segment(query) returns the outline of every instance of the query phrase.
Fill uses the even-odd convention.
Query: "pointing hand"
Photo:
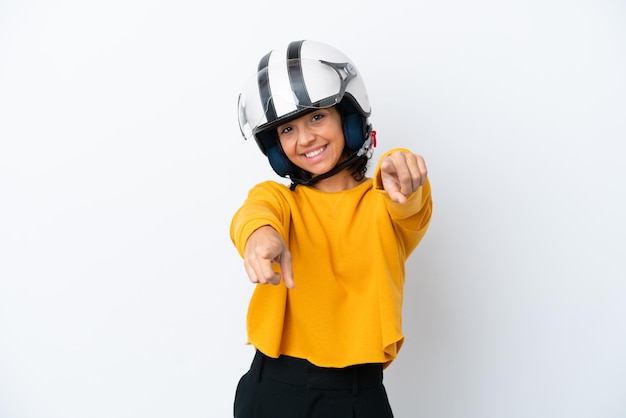
[[[252,233],[248,239],[244,251],[244,265],[249,278],[252,283],[278,285],[282,279],[286,287],[290,289],[295,287],[293,279],[291,260],[291,254],[279,233],[273,228],[269,226],[263,226]],[[274,263],[279,264],[281,273],[275,272],[272,265]]]
[[[385,157],[382,161],[380,166],[381,178],[383,187],[393,201],[400,203],[406,203],[408,196],[419,189],[426,181],[427,177],[427,168],[423,157],[419,155],[403,151],[397,151]]]

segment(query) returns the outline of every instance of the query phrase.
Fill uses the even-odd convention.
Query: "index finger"
[[[392,155],[396,176],[400,192],[405,196],[408,196],[416,190],[414,174],[417,169],[417,164],[414,160],[413,155],[405,152],[399,152]]]

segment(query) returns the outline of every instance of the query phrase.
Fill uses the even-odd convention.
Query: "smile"
[[[322,153],[327,147],[327,145],[324,145],[324,146],[316,150],[304,154],[305,157],[310,158],[314,157]]]

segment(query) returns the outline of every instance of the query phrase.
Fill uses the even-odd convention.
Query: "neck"
[[[348,170],[344,170],[336,174],[315,183],[311,186],[321,191],[330,193],[343,191],[346,190],[351,189],[362,183],[366,179],[364,178],[358,181],[354,179]]]
[[[343,161],[335,166],[334,168],[327,172],[319,175],[315,176],[309,180],[304,181],[296,179],[292,179],[292,184],[289,188],[293,191],[297,185],[306,185],[311,186],[316,185],[321,182],[330,179],[339,175],[345,176],[353,178],[347,169],[352,162],[356,158],[361,154],[357,153],[353,153]],[[344,190],[347,188],[343,188],[340,190]],[[321,188],[317,187],[318,189],[322,190]],[[346,181],[350,181],[347,178]]]

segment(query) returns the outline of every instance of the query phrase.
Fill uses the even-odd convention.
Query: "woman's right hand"
[[[291,259],[291,254],[283,239],[277,231],[270,226],[263,226],[252,233],[248,239],[244,251],[244,265],[249,278],[252,283],[278,285],[282,279],[286,287],[290,289],[295,287],[292,270]],[[280,265],[280,273],[274,271],[273,263]]]

